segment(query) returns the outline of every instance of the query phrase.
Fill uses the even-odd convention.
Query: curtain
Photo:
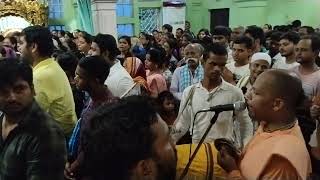
[[[91,34],[93,34],[94,33],[93,22],[91,6],[91,0],[77,0],[78,8],[78,12],[80,20],[81,29]]]

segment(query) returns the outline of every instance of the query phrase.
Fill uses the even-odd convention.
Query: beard
[[[280,54],[284,57],[288,57],[292,55],[293,55],[294,52],[289,52],[287,53]]]

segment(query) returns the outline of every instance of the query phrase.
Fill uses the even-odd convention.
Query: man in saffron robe
[[[295,108],[304,101],[304,96],[301,81],[286,72],[277,70],[271,70],[263,73],[258,77],[250,91],[246,95],[249,113],[252,119],[260,122],[259,128],[254,136],[244,149],[237,163],[235,158],[231,156],[228,150],[225,146],[221,147],[218,157],[218,162],[228,173],[228,179],[246,179],[250,180],[257,179],[289,180],[294,179],[307,179],[311,172],[311,164],[310,159],[299,125],[295,116]]]

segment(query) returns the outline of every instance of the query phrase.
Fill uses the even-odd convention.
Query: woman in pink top
[[[147,73],[147,82],[150,94],[150,96],[155,98],[158,97],[158,94],[168,89],[167,88],[166,82],[161,70],[162,70],[164,51],[163,49],[159,49],[151,48],[148,52],[146,56],[145,67],[146,65]]]

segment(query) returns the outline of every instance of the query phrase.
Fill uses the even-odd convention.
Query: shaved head
[[[276,98],[276,97],[280,98],[284,100],[287,107],[293,110],[303,102],[305,98],[304,93],[302,86],[301,80],[294,76],[283,70],[267,70],[259,76],[257,80],[259,79],[263,81],[264,81],[264,85],[266,89],[270,92],[272,96]]]

